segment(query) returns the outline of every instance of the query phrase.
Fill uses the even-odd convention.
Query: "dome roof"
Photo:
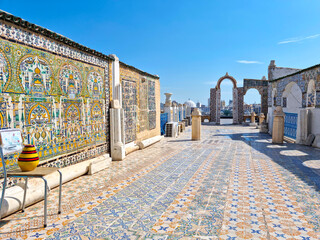
[[[196,107],[196,105],[193,101],[189,99],[189,100],[184,103],[185,104],[189,107],[194,108]]]

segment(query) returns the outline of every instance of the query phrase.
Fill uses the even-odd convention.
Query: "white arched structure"
[[[298,113],[299,110],[302,106],[302,92],[299,86],[294,82],[290,82],[285,88],[285,90],[282,95],[282,101],[283,111],[285,112]]]
[[[191,116],[192,111],[195,107],[196,109],[196,104],[191,100],[190,99],[184,103],[186,106],[187,107],[186,112],[186,116]]]

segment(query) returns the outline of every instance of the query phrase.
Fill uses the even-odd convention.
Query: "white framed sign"
[[[0,130],[0,144],[2,148],[3,154],[4,155],[9,154],[15,152],[21,152],[23,148],[23,143],[22,134],[20,129],[6,129],[4,130]]]

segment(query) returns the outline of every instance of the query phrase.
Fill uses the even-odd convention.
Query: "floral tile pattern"
[[[60,216],[55,214],[57,207],[57,189],[53,189],[50,194],[49,204],[50,216],[48,220],[49,225],[46,229],[42,228],[42,203],[36,204],[26,209],[26,213],[17,213],[1,221],[0,239],[302,239],[319,239],[320,233],[320,178],[319,174],[320,164],[320,151],[313,148],[292,144],[272,145],[269,135],[260,134],[254,128],[235,126],[202,126],[202,141],[190,141],[190,128],[177,139],[168,138],[146,149],[132,153],[123,162],[113,162],[110,168],[91,176],[83,176],[64,185],[63,190],[64,197],[63,212]],[[84,184],[87,188],[83,189]]]

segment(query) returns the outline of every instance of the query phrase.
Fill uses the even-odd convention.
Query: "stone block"
[[[143,149],[155,143],[160,141],[163,137],[164,136],[156,136],[151,138],[138,142],[137,144],[141,150],[142,149]]]
[[[109,156],[108,154],[105,154],[101,156],[97,158],[96,158],[91,162],[89,166],[88,175],[91,175],[104,169],[105,169],[110,166],[112,160]]]
[[[309,134],[309,135],[306,140],[305,145],[310,146],[311,146],[315,139],[315,135],[313,134]]]
[[[315,137],[314,141],[312,146],[315,147],[320,148],[320,134],[317,134]]]

